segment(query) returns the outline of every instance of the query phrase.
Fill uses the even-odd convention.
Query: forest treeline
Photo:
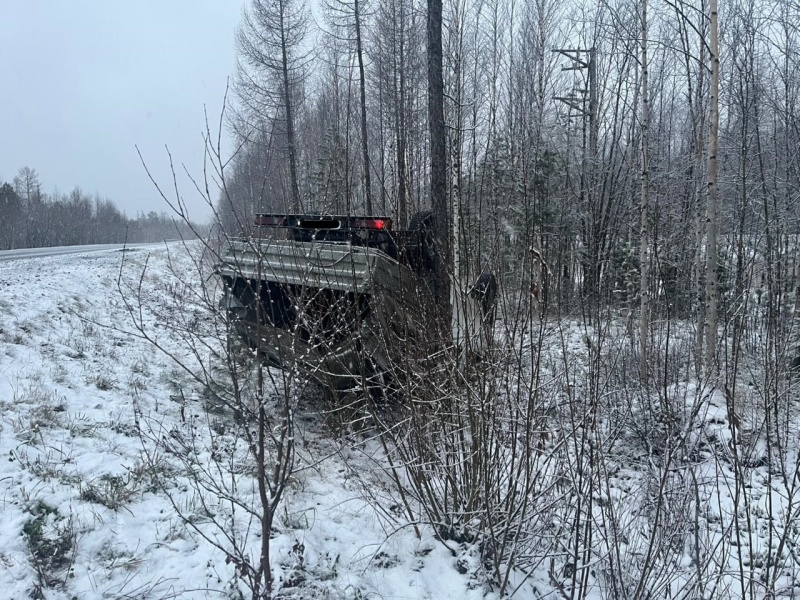
[[[88,195],[77,187],[67,194],[47,194],[41,191],[41,186],[37,172],[29,167],[22,167],[11,182],[0,182],[0,250],[55,246],[118,243],[157,242],[169,239],[197,237],[192,227],[183,222],[177,222],[165,213],[141,213],[134,218],[129,217],[110,200]]]
[[[709,218],[718,231],[720,311],[733,313],[746,288],[793,287],[788,237],[798,231],[800,168],[797,137],[800,130],[799,7],[789,0],[738,0],[719,7],[719,62],[710,55],[711,10],[708,0],[651,3],[639,1],[582,2],[497,0],[443,2],[443,60],[448,206],[461,216],[458,249],[471,277],[487,269],[515,286],[525,280],[531,246],[543,255],[550,275],[545,293],[563,308],[592,297],[619,306],[637,306],[642,285],[640,264],[644,256],[655,311],[703,312]],[[430,153],[426,29],[427,3],[417,0],[328,0],[313,27],[304,0],[250,1],[237,37],[239,61],[229,119],[239,150],[227,168],[225,189],[217,202],[221,221],[233,232],[256,211],[309,210],[337,213],[379,213],[394,216],[396,227],[404,228],[417,210],[430,208]],[[719,201],[708,214],[712,64],[719,64],[717,182]],[[757,267],[769,252],[776,268],[771,274]]]

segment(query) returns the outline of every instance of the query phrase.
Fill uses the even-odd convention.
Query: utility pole
[[[564,55],[572,62],[572,66],[562,67],[561,71],[587,70],[588,89],[580,89],[574,90],[582,95],[579,96],[575,94],[564,97],[554,97],[555,100],[562,101],[585,118],[588,118],[589,131],[588,150],[589,156],[593,161],[596,156],[597,146],[597,89],[596,80],[597,76],[596,59],[596,51],[594,47],[588,49],[553,49],[553,52]],[[583,59],[584,55],[588,55],[588,59]]]
[[[592,185],[597,161],[598,123],[597,112],[598,108],[596,51],[594,47],[588,49],[553,49],[552,51],[566,57],[571,61],[571,65],[562,67],[562,71],[587,70],[587,88],[576,88],[570,96],[554,96],[555,100],[561,101],[583,118],[582,160],[580,194],[581,205],[586,208],[587,214],[594,215],[594,208],[591,196]],[[599,291],[599,252],[596,239],[595,219],[591,218],[584,225],[590,246],[589,251],[588,262],[584,262],[584,280],[589,282],[588,290],[593,295]]]

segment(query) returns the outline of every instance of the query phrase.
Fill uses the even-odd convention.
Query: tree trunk
[[[718,290],[717,282],[718,264],[716,229],[718,192],[717,183],[717,163],[719,116],[719,61],[717,0],[710,0],[710,53],[711,71],[710,94],[710,116],[708,166],[708,198],[706,222],[707,243],[706,274],[706,327],[705,338],[706,344],[705,359],[706,373],[712,377],[716,370],[717,318]]]
[[[284,106],[286,116],[287,138],[288,153],[290,168],[290,183],[292,194],[292,202],[293,206],[292,210],[302,210],[299,190],[298,177],[296,162],[296,145],[294,127],[294,118],[291,94],[291,89],[290,68],[288,52],[288,41],[286,35],[285,28],[281,28],[281,53],[283,84]],[[281,23],[284,19],[284,7],[281,3]]]
[[[453,311],[453,325],[455,342],[464,342],[476,332],[469,329],[476,324],[469,319],[475,315],[468,313],[473,306],[465,300],[473,274],[469,272],[469,262],[465,260],[467,256],[464,225],[462,221],[461,201],[462,192],[461,185],[462,163],[462,100],[463,88],[462,67],[463,45],[463,23],[459,5],[457,4],[451,21],[450,32],[452,43],[450,59],[451,83],[450,94],[452,109],[450,116],[451,128],[450,151],[450,171],[452,231],[452,258],[453,276],[450,301]]]
[[[361,21],[359,0],[354,0],[354,13],[357,57],[359,70],[361,121],[362,147],[363,157],[363,173],[366,209],[367,214],[372,214],[373,206],[370,177],[370,169],[368,147],[367,114],[365,85],[365,73],[363,59],[361,32]]]
[[[444,116],[444,99],[442,57],[442,0],[428,0],[427,30],[428,64],[428,104],[430,147],[430,185],[431,203],[434,216],[434,232],[437,250],[437,260],[434,292],[436,301],[442,312],[442,317],[449,323],[450,282],[448,268],[450,264],[450,226],[448,214],[446,175],[446,138]]]
[[[405,58],[406,46],[405,42],[406,30],[406,22],[405,5],[400,1],[400,15],[396,12],[397,2],[393,2],[394,27],[401,27],[400,31],[394,30],[395,38],[399,38],[399,48],[393,48],[394,62],[393,80],[395,84],[394,96],[395,104],[395,127],[398,195],[398,220],[403,228],[408,225],[408,199],[409,195],[406,159],[407,153],[407,146],[406,142],[408,133],[406,123],[407,108],[406,79],[406,63]]]
[[[641,201],[640,262],[640,294],[641,298],[640,343],[640,377],[645,383],[648,373],[647,365],[649,311],[649,244],[648,221],[649,187],[649,115],[647,38],[648,33],[647,10],[647,0],[642,0],[641,13],[641,65],[642,71],[641,94],[642,98],[641,121],[641,162]]]

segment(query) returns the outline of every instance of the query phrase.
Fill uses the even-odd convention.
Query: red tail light
[[[354,227],[364,229],[385,230],[387,231],[391,229],[392,219],[384,218],[356,218],[354,221]]]

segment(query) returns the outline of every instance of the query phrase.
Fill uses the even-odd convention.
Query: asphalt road
[[[30,248],[2,251],[0,251],[0,262],[19,259],[25,259],[74,254],[79,254],[99,252],[118,251],[124,248],[155,247],[163,247],[163,242],[161,243],[112,244],[105,244],[74,246],[69,246],[38,248]]]

